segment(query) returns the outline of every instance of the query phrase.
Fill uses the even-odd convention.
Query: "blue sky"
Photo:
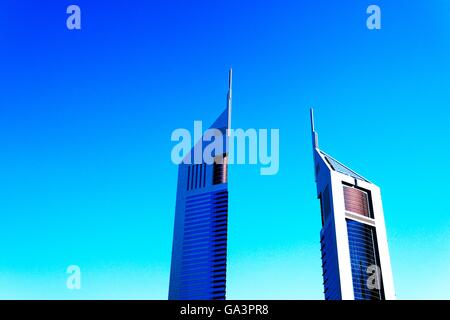
[[[321,226],[319,204],[315,196],[308,109],[314,105],[321,148],[381,187],[396,291],[399,299],[450,299],[450,215],[447,159],[449,155],[450,77],[450,4],[446,1],[251,1],[73,1],[1,1],[0,9],[0,298],[132,298],[167,299],[176,187],[177,168],[170,161],[172,131],[177,128],[192,128],[194,119],[210,124],[225,106],[228,67],[234,66],[233,126],[241,128],[280,128],[280,172],[274,176],[261,176],[256,166],[234,166],[230,168],[228,294],[229,299],[323,299],[322,288],[319,233]],[[69,31],[66,27],[66,6],[75,3],[82,8],[82,31]],[[366,28],[366,7],[375,2],[382,9],[382,30],[372,32]],[[73,263],[82,269],[82,290],[66,290],[66,268]]]

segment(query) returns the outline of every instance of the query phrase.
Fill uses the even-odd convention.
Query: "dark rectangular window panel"
[[[220,184],[227,183],[227,163],[228,159],[226,154],[223,155],[215,157],[215,161],[213,167],[213,184],[215,185]]]
[[[366,217],[371,217],[370,203],[369,198],[369,193],[357,188],[344,185],[343,188],[344,194],[345,210],[354,213],[362,215]]]
[[[322,225],[324,225],[330,215],[331,211],[331,199],[330,195],[329,186],[327,185],[324,191],[321,193],[320,200],[322,215]]]
[[[375,227],[356,221],[347,219],[347,225],[348,235],[350,254],[353,284],[355,300],[385,300],[384,291],[382,284],[382,277],[379,260],[379,255]],[[367,269],[373,266],[377,267],[379,271],[378,278],[379,288],[372,288],[368,285],[369,277],[374,275]]]

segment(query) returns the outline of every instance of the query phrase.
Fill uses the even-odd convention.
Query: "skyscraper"
[[[227,141],[231,118],[232,90],[232,72],[230,68],[227,100],[225,109],[210,128],[220,130],[224,148],[222,154],[213,154],[215,160],[211,165],[204,162],[194,163],[194,154],[197,147],[205,148],[205,142],[199,141],[187,156],[190,164],[181,163],[179,166],[172,257],[169,292],[169,300],[185,300],[189,299],[202,300],[224,300],[226,295],[227,234],[228,214],[228,188],[227,173],[228,145]]]
[[[322,228],[320,233],[322,258],[324,292],[326,300],[380,300],[395,299],[394,287],[380,191],[379,187],[319,149],[318,142],[318,136],[315,131],[313,110],[311,108],[311,126],[317,196],[320,202],[322,221]]]

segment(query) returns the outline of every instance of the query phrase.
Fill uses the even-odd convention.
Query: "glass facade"
[[[328,163],[332,168],[334,170],[338,172],[349,176],[362,181],[369,182],[368,180],[367,180],[363,177],[347,167],[335,159],[328,155],[322,151],[320,151],[321,153],[325,158]]]
[[[228,165],[228,157],[225,153],[224,155],[218,156],[216,158],[214,163],[213,180],[213,185],[225,183],[227,182],[227,178],[228,172],[227,173]]]
[[[186,202],[184,229],[184,236],[182,248],[182,257],[181,261],[179,299],[225,299],[226,273],[227,228],[228,191],[224,191],[205,193],[198,195],[187,197]]]
[[[344,185],[344,197],[345,207],[346,211],[354,213],[367,217],[372,218],[370,205],[369,196],[368,192],[362,190],[354,187]]]
[[[375,228],[369,225],[353,220],[347,219],[347,227],[349,244],[352,275],[355,300],[384,300],[384,291],[382,285],[382,276],[380,268]]]

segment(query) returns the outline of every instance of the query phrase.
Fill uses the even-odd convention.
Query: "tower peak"
[[[228,120],[228,130],[227,134],[228,136],[230,135],[231,125],[231,121],[232,103],[232,78],[233,74],[232,67],[230,67],[229,72],[228,91],[227,98],[227,102]]]
[[[314,114],[314,109],[312,108],[310,108],[310,120],[311,124],[312,142],[313,149],[318,148],[318,135],[316,131],[315,132]]]

